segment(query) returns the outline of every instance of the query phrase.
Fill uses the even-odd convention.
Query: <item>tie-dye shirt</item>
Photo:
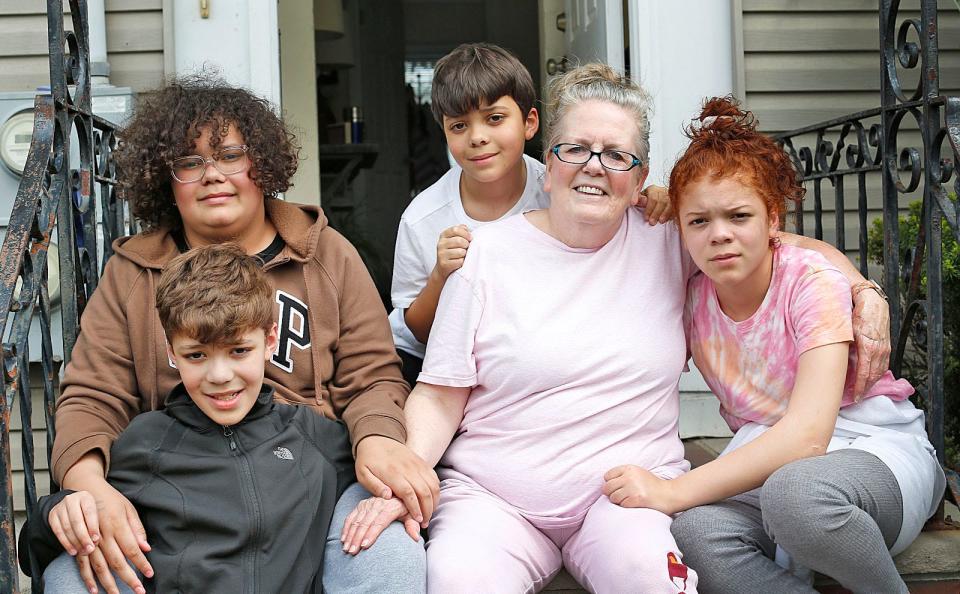
[[[774,254],[772,279],[766,295],[758,310],[748,319],[737,322],[728,317],[720,308],[713,282],[703,273],[689,280],[685,316],[690,353],[709,386],[720,401],[720,413],[734,432],[749,421],[772,426],[785,414],[796,376],[799,357],[804,352],[816,347],[839,342],[851,342],[849,362],[841,408],[870,397],[885,395],[896,401],[906,399],[914,390],[907,381],[895,379],[889,370],[861,396],[855,397],[853,390],[856,356],[852,343],[852,309],[849,283],[842,273],[817,252],[783,244]]]

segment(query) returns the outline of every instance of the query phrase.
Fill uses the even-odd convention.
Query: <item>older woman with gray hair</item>
[[[443,290],[419,380],[405,407],[409,447],[431,465],[439,464],[441,495],[430,526],[427,553],[428,592],[528,592],[540,590],[563,567],[592,592],[696,592],[697,574],[685,566],[670,531],[671,517],[653,509],[630,508],[604,485],[632,464],[668,480],[690,469],[678,433],[679,405],[678,380],[687,358],[682,315],[687,281],[694,270],[674,224],[650,226],[636,207],[648,168],[649,98],[641,88],[604,65],[590,64],[556,78],[549,90],[545,189],[552,199],[548,209],[527,212],[477,229],[462,268],[451,275]]]
[[[428,590],[436,592],[522,592],[539,590],[564,566],[591,591],[694,592],[697,577],[683,565],[670,531],[670,517],[654,510],[621,508],[602,495],[603,473],[621,464],[637,464],[667,479],[689,470],[678,434],[679,400],[677,382],[687,356],[681,317],[688,270],[674,225],[649,226],[635,207],[647,171],[649,98],[644,91],[606,66],[590,64],[556,80],[550,94],[545,188],[552,198],[549,209],[528,212],[476,230],[464,266],[452,275],[444,288],[419,382],[407,404],[408,445],[431,465],[440,462],[441,496],[431,524],[428,548]]]

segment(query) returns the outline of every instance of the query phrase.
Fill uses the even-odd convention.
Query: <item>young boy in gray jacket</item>
[[[169,364],[178,368],[182,382],[170,393],[164,410],[139,414],[112,446],[108,481],[133,503],[144,522],[152,548],[147,554],[155,575],[142,582],[148,592],[320,592],[325,540],[337,498],[355,480],[349,439],[344,424],[323,417],[306,408],[273,403],[273,388],[263,383],[264,367],[278,345],[271,287],[257,260],[233,244],[220,244],[194,249],[173,259],[164,269],[156,289],[157,310],[168,341]],[[20,535],[21,566],[29,544],[42,568],[64,550],[72,555],[92,550],[97,530],[96,506],[90,493],[63,491],[41,499],[38,513]]]

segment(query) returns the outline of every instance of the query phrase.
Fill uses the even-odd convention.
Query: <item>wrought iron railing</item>
[[[836,246],[846,250],[846,182],[855,183],[859,233],[858,252],[861,273],[868,273],[868,176],[876,171],[882,181],[883,241],[883,285],[890,299],[892,341],[891,368],[900,376],[906,353],[919,352],[927,358],[925,385],[915,386],[928,415],[928,432],[943,465],[945,452],[944,335],[942,233],[950,233],[960,241],[960,218],[956,195],[960,193],[960,177],[954,170],[960,156],[960,97],[941,96],[938,57],[937,0],[920,0],[920,18],[901,18],[899,0],[880,0],[881,106],[777,135],[806,182],[813,190],[812,216],[815,237],[823,239],[824,181],[833,187]],[[900,195],[922,195],[921,227],[907,261],[901,262]],[[960,494],[956,473],[947,468],[950,495],[955,501]],[[794,209],[793,223],[798,233],[804,233],[804,207]],[[920,137],[920,146],[900,146],[907,136]],[[918,79],[914,89],[902,83],[909,73]],[[948,191],[953,180],[953,198]],[[949,223],[944,231],[941,221]]]
[[[92,115],[86,0],[69,0],[72,31],[64,31],[63,0],[47,0],[50,77],[50,93],[35,96],[33,138],[0,253],[0,330],[3,370],[0,382],[0,457],[2,467],[0,495],[0,592],[18,592],[18,577],[15,542],[14,507],[26,511],[28,519],[34,512],[37,497],[31,403],[30,364],[29,337],[31,327],[38,325],[48,454],[54,438],[53,416],[57,367],[51,336],[51,318],[56,314],[48,292],[47,254],[52,241],[58,242],[60,286],[59,313],[62,317],[63,365],[68,361],[79,330],[79,319],[87,299],[96,287],[102,265],[111,254],[111,240],[132,230],[125,205],[118,200],[112,152],[117,143],[112,123]],[[14,503],[10,435],[11,410],[18,404],[20,410],[25,501]],[[34,570],[33,592],[41,592],[38,576]]]
[[[134,230],[124,204],[118,200],[112,154],[116,141],[112,124],[92,115],[86,1],[69,0],[73,32],[65,31],[61,0],[47,0],[51,92],[36,97],[33,139],[0,254],[0,332],[3,372],[0,376],[0,534],[0,592],[18,592],[10,436],[11,408],[19,404],[22,427],[25,496],[20,508],[32,515],[37,496],[31,414],[29,333],[32,325],[40,327],[41,361],[48,453],[54,437],[52,420],[57,363],[50,333],[53,310],[47,288],[47,253],[55,234],[59,247],[64,364],[68,361],[79,329],[79,316],[96,283],[114,238]],[[845,181],[856,179],[860,270],[867,273],[867,175],[876,171],[882,176],[884,233],[884,285],[890,297],[895,369],[901,364],[912,329],[923,328],[929,371],[926,385],[920,387],[929,415],[931,437],[943,461],[944,441],[943,333],[941,219],[948,220],[947,232],[960,237],[957,202],[946,193],[949,181],[960,191],[960,176],[955,176],[954,165],[960,155],[960,98],[940,96],[939,83],[936,0],[921,0],[921,18],[899,21],[899,1],[880,1],[880,40],[882,67],[882,106],[783,134],[778,137],[813,190],[814,236],[823,237],[823,182],[833,185],[836,214],[836,245],[845,250]],[[899,262],[898,195],[913,193],[921,188],[923,199],[923,225],[911,262]],[[923,147],[898,149],[898,137],[908,116],[917,123]],[[907,94],[900,83],[897,64],[902,69],[921,68],[917,90]],[[896,298],[907,264],[907,299],[903,308]],[[798,209],[794,221],[798,232],[804,232],[803,211]],[[805,135],[814,135],[812,146],[798,146]],[[921,266],[926,272],[925,294],[921,294]],[[78,155],[72,155],[72,140],[77,140]],[[34,577],[33,591],[40,592],[40,582]],[[927,324],[913,323],[921,315]]]

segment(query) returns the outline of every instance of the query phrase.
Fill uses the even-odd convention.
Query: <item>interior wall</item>
[[[404,28],[406,40],[405,49],[408,57],[438,58],[462,43],[471,42],[487,42],[500,45],[513,51],[530,72],[535,82],[539,81],[541,68],[539,43],[538,6],[536,2],[517,2],[513,0],[404,0]]]
[[[402,213],[410,201],[410,168],[407,122],[407,101],[404,77],[405,59],[437,59],[461,43],[475,41],[486,41],[510,48],[529,69],[538,89],[541,69],[539,56],[538,7],[536,2],[513,2],[506,0],[405,0],[401,2],[384,2],[376,0],[345,0],[345,26],[354,37],[355,66],[337,72],[336,81],[319,86],[318,90],[336,118],[340,118],[343,108],[354,104],[363,110],[366,142],[378,144],[379,153],[372,168],[361,171],[351,185],[349,200],[353,206],[350,222],[350,239],[364,255],[375,254],[366,260],[382,293],[389,292],[397,227]],[[528,153],[539,156],[542,151],[537,138],[528,145]]]
[[[360,173],[353,185],[354,223],[359,231],[360,240],[376,255],[373,261],[368,259],[374,278],[382,292],[389,292],[396,235],[399,218],[409,199],[409,180],[406,100],[404,78],[404,38],[402,26],[405,6],[399,2],[382,2],[378,0],[352,0],[348,3],[349,13],[356,18],[357,36],[356,66],[348,71],[350,99],[363,110],[365,142],[376,143],[380,149],[374,167]]]
[[[513,0],[404,0],[405,54],[412,59],[437,59],[462,43],[473,42],[487,42],[499,45],[512,51],[530,72],[540,101],[542,93],[540,84],[543,65],[540,58],[539,11],[537,2],[517,2]],[[526,152],[538,158],[543,155],[539,133],[526,145]]]

